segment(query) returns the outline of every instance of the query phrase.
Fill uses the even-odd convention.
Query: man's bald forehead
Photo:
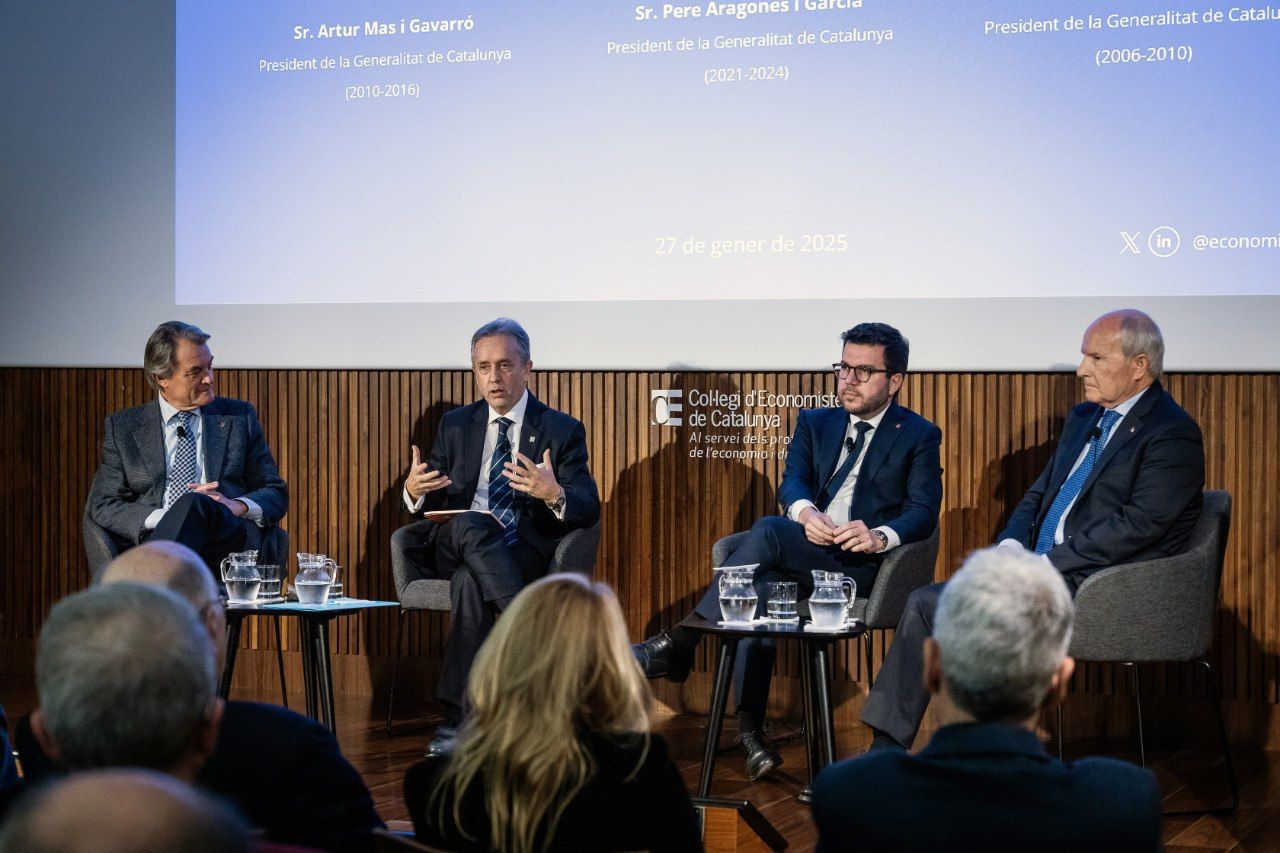
[[[122,553],[107,566],[101,577],[100,583],[130,581],[161,585],[181,595],[197,608],[217,597],[218,593],[211,572],[198,554],[183,544],[171,541],[156,541],[145,543]]]

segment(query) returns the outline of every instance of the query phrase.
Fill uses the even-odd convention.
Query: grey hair
[[[154,389],[158,390],[157,378],[169,378],[176,366],[176,353],[179,340],[187,340],[197,345],[205,344],[212,337],[196,326],[181,321],[171,320],[160,324],[149,337],[144,350],[144,370],[148,384]]]
[[[1074,604],[1060,573],[1021,547],[1002,546],[976,551],[968,557],[958,574],[947,583],[938,602],[933,637],[939,648],[943,681],[953,702],[980,721],[1022,721],[1035,714],[1050,689],[1053,676],[1068,652],[1074,618]]]
[[[1160,328],[1150,316],[1139,310],[1130,308],[1117,310],[1103,315],[1099,320],[1109,319],[1118,321],[1120,326],[1121,346],[1124,357],[1131,360],[1141,353],[1148,357],[1148,376],[1154,381],[1159,381],[1163,375],[1164,342]]]
[[[473,349],[478,341],[483,338],[495,335],[504,335],[510,338],[515,342],[523,357],[525,363],[531,362],[531,351],[529,335],[517,321],[509,318],[501,317],[482,325],[473,335],[471,339],[471,348]]]
[[[217,704],[214,650],[194,609],[174,592],[147,584],[122,582],[96,586],[64,598],[53,607],[41,631],[36,656],[37,691],[44,725],[67,767],[74,769],[115,766],[135,766],[167,771],[186,755]]]

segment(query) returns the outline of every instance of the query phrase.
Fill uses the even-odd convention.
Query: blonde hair
[[[463,834],[460,802],[471,784],[483,782],[485,810],[490,823],[490,845],[495,849],[527,853],[550,843],[566,806],[595,772],[594,762],[581,739],[581,733],[648,733],[651,693],[631,651],[621,610],[610,587],[567,572],[542,578],[523,590],[499,619],[477,655],[468,681],[469,714],[459,733],[453,755],[432,795],[443,825],[447,795],[453,798],[453,822]]]

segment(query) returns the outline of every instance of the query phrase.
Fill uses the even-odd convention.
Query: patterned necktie
[[[1120,417],[1119,413],[1108,409],[1103,415],[1096,434],[1092,440],[1082,462],[1063,484],[1044,519],[1037,538],[1035,549],[1036,554],[1045,554],[1054,547],[1057,529],[1064,513],[1077,497],[1083,485],[1088,478],[1107,441],[1110,432]]]
[[[828,507],[850,474],[865,444],[867,433],[874,428],[868,421],[860,421],[855,424],[857,435],[843,463],[827,482],[815,503],[819,511],[825,513]],[[846,437],[846,445],[850,439]]]
[[[503,475],[505,463],[512,460],[511,445],[508,436],[508,429],[514,422],[502,416],[496,422],[499,430],[497,443],[490,464],[488,475],[488,502],[490,510],[502,525],[504,529],[503,539],[509,547],[514,546],[518,537],[516,518],[513,508],[513,490],[509,479]]]
[[[181,411],[174,416],[179,420],[179,435],[166,489],[164,509],[168,509],[172,504],[189,491],[188,484],[197,481],[197,456],[193,426],[197,416],[195,412]]]

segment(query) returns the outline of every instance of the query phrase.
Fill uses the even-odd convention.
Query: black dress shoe
[[[426,755],[430,757],[438,757],[447,755],[452,752],[457,734],[457,727],[445,724],[438,727],[433,737],[428,744]]]
[[[632,645],[632,650],[646,677],[651,679],[662,678],[678,683],[686,681],[692,668],[694,656],[694,648],[680,648],[668,633],[663,632],[640,643]]]
[[[781,757],[766,740],[762,731],[751,729],[741,731],[737,739],[738,744],[743,748],[745,755],[745,773],[750,780],[755,781],[767,775],[782,764]]]

